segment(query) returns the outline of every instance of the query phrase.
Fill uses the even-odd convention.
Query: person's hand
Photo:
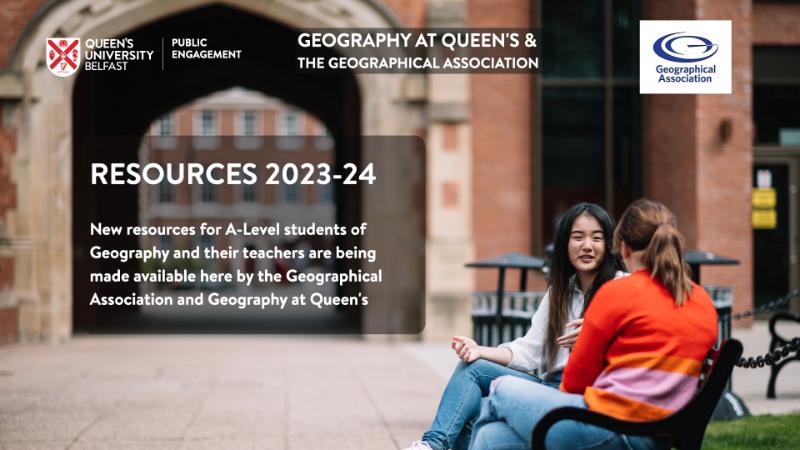
[[[457,354],[460,359],[466,363],[470,363],[480,358],[481,357],[480,346],[472,339],[462,336],[453,336],[451,343],[451,347]]]
[[[565,325],[567,329],[568,328],[575,328],[575,329],[559,337],[556,342],[559,345],[571,349],[574,345],[582,328],[583,318],[581,318],[569,322]]]

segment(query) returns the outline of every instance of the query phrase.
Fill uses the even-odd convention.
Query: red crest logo
[[[80,38],[48,38],[46,41],[46,64],[49,70],[54,74],[60,77],[66,77],[71,75],[76,72],[80,64],[81,53],[80,42]]]

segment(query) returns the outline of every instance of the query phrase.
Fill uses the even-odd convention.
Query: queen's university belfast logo
[[[58,77],[68,77],[75,73],[80,65],[81,55],[80,38],[75,38],[64,37],[62,38],[47,38],[45,50],[46,54],[46,64],[49,70]]]

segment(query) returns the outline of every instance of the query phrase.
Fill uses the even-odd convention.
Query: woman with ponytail
[[[623,214],[614,233],[614,248],[632,274],[628,277],[608,282],[599,289],[585,315],[582,330],[564,371],[560,390],[510,377],[498,378],[475,426],[471,449],[528,449],[533,428],[541,417],[553,409],[564,406],[587,408],[619,419],[631,421],[650,421],[665,417],[686,404],[696,392],[704,358],[717,337],[717,316],[711,299],[703,288],[691,282],[689,269],[684,259],[684,240],[677,228],[674,215],[662,204],[642,198],[631,204]],[[546,439],[548,449],[613,448],[648,449],[666,445],[649,438],[622,435],[594,426],[572,421],[561,421],[551,428]]]

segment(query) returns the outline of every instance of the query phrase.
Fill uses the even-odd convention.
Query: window
[[[296,204],[300,203],[300,192],[298,184],[280,184],[279,187],[279,202],[287,204]]]
[[[639,20],[641,16],[641,2],[634,0],[591,2],[580,0],[562,0],[557,3],[541,0],[542,42],[558,42],[559,46],[543,46],[542,59],[549,62],[542,67],[538,106],[533,115],[541,117],[541,131],[534,141],[535,158],[541,158],[541,220],[534,240],[543,246],[552,241],[557,217],[576,201],[592,201],[605,207],[617,218],[631,201],[641,196],[643,189],[642,170],[641,97],[638,93]]]
[[[257,150],[262,148],[262,138],[259,134],[261,133],[261,118],[260,111],[252,110],[239,111],[238,119],[237,134],[234,139],[234,144],[237,149],[242,150]]]
[[[201,187],[201,192],[200,199],[202,203],[212,203],[216,202],[217,198],[217,187],[214,185],[208,183],[204,183]]]
[[[163,250],[171,250],[173,249],[173,245],[172,236],[166,235],[160,235],[158,238],[158,247]]]
[[[259,116],[257,111],[250,110],[246,110],[241,112],[240,119],[241,123],[240,126],[240,134],[244,136],[254,136],[259,134],[259,129],[257,120]]]
[[[318,203],[325,204],[330,204],[334,203],[335,191],[335,183],[327,183],[325,184],[317,184],[317,199]]]
[[[797,106],[800,102],[800,46],[783,46],[779,47],[757,46],[753,48],[754,89],[753,94],[753,117],[755,124],[755,143],[764,146],[800,147],[800,117],[797,113]]]
[[[318,150],[323,151],[328,151],[332,149],[334,145],[334,141],[327,127],[320,125],[321,133],[315,137],[315,146]]]
[[[256,184],[241,184],[241,198],[242,202],[249,203],[257,202],[258,199],[257,196],[258,193]]]
[[[3,125],[6,129],[10,129],[14,128],[14,114],[15,106],[10,102],[6,102],[2,104],[3,114]]]
[[[204,175],[203,184],[199,185],[200,193],[200,203],[213,203],[217,202],[218,196],[218,186],[211,183],[209,178],[205,175]],[[203,174],[207,174],[209,172],[206,170]]]
[[[287,136],[296,136],[301,134],[300,117],[300,113],[293,111],[283,111],[279,116],[280,121],[278,130],[280,135]]]
[[[218,135],[218,127],[217,118],[218,112],[213,110],[200,110],[196,115],[194,139],[192,140],[195,150],[212,150],[219,147],[221,140]]]
[[[201,249],[205,249],[213,247],[216,243],[216,241],[215,236],[213,236],[204,234],[199,236],[199,245]]]
[[[174,192],[175,186],[169,182],[165,177],[157,187],[158,203],[164,204],[169,203],[173,203],[175,197]]]
[[[174,123],[174,117],[172,113],[167,113],[162,116],[157,122],[156,131],[157,136],[171,136],[175,134]]]
[[[209,110],[201,110],[199,113],[199,119],[198,117],[199,125],[199,129],[197,134],[204,136],[212,136],[217,134],[217,116],[215,111]]]
[[[291,111],[283,111],[278,116],[278,132],[279,136],[276,139],[277,148],[281,150],[300,150],[304,144],[304,139],[301,135],[302,126],[301,115],[299,112]]]

